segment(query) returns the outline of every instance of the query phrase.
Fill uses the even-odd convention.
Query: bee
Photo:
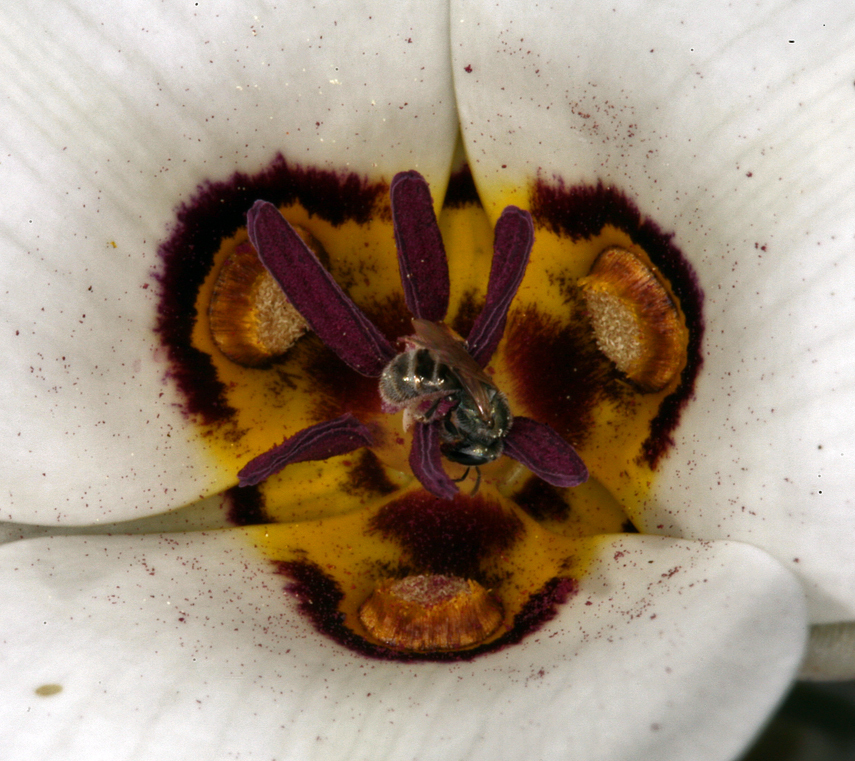
[[[440,451],[448,460],[467,466],[463,479],[474,466],[478,475],[477,490],[480,477],[478,466],[494,461],[501,456],[513,419],[507,399],[466,349],[464,341],[444,324],[414,318],[415,335],[406,338],[407,348],[393,359],[383,370],[379,385],[381,398],[387,411],[397,411],[403,408],[405,431],[414,421],[427,424],[439,422]]]

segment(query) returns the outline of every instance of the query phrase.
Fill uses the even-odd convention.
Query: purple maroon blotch
[[[349,366],[364,376],[379,378],[388,364],[398,355],[393,346],[344,292],[276,208],[270,203],[257,200],[248,214],[248,232],[259,258],[321,340]],[[427,182],[415,171],[397,174],[392,183],[390,193],[400,272],[407,306],[416,318],[439,323],[447,313],[450,286],[447,261]],[[530,213],[510,205],[504,210],[496,226],[493,257],[485,304],[464,347],[481,368],[487,365],[504,332],[508,309],[524,275],[534,238]],[[309,427],[246,464],[239,475],[241,485],[257,484],[290,463],[344,454],[372,443],[369,430],[350,414]],[[504,441],[504,453],[516,459],[546,481],[560,487],[575,486],[587,480],[587,470],[576,452],[553,428],[530,419],[516,417]],[[439,422],[416,423],[410,459],[411,469],[427,491],[450,500],[459,490],[442,468]]]

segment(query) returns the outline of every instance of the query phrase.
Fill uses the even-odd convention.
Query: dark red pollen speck
[[[511,628],[500,637],[486,644],[460,651],[419,653],[398,651],[369,642],[346,626],[339,606],[344,596],[338,584],[313,563],[304,561],[277,563],[279,572],[291,580],[285,589],[297,599],[301,614],[311,621],[317,630],[352,651],[371,658],[403,662],[424,661],[443,662],[470,661],[479,656],[518,643],[557,615],[559,606],[565,603],[578,592],[578,583],[572,578],[561,577],[552,579],[530,598],[514,618]]]
[[[224,239],[233,235],[246,224],[246,213],[257,199],[263,198],[277,205],[299,202],[307,211],[337,226],[351,220],[361,224],[369,221],[377,213],[377,205],[389,189],[382,183],[371,183],[353,173],[336,173],[290,164],[279,154],[268,168],[254,175],[235,173],[229,180],[204,184],[193,199],[176,211],[176,223],[168,240],[160,246],[159,254],[163,264],[156,276],[161,288],[156,330],[168,352],[171,376],[184,394],[186,413],[200,416],[206,424],[227,420],[236,412],[225,402],[225,390],[209,357],[191,346],[191,336],[195,320],[195,304],[198,291],[212,267],[214,257]]]
[[[458,495],[452,499],[441,499],[423,491],[410,493],[384,506],[371,521],[371,529],[400,544],[409,563],[416,573],[431,573],[451,575],[467,578],[478,578],[480,562],[508,549],[524,529],[521,520],[498,504],[479,496],[473,497]]]
[[[531,212],[536,224],[573,240],[595,237],[607,224],[626,232],[634,242],[644,250],[669,283],[681,306],[689,333],[686,367],[682,370],[680,386],[663,401],[658,414],[651,423],[650,434],[644,443],[642,455],[650,467],[654,467],[673,442],[671,436],[679,421],[681,413],[693,393],[695,381],[702,364],[701,346],[704,328],[702,315],[703,295],[693,268],[681,252],[672,242],[672,234],[666,233],[656,224],[642,215],[635,203],[618,190],[601,184],[567,187],[561,182],[551,185],[539,180],[532,189]]]

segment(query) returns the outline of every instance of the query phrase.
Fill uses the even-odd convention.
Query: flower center
[[[239,215],[196,275],[196,300],[178,326],[171,282],[181,282],[177,254],[203,248],[176,235],[164,249],[162,334],[207,446],[250,487],[232,493],[236,507],[254,511],[252,522],[270,523],[255,541],[295,582],[294,592],[309,605],[318,628],[368,655],[422,657],[467,656],[507,644],[548,618],[586,568],[584,538],[633,528],[631,521],[699,366],[700,300],[689,268],[664,236],[618,194],[598,188],[564,191],[562,196],[541,185],[532,189],[535,229],[524,212],[512,210],[493,227],[471,194],[450,193],[465,202],[444,207],[434,233],[418,238],[434,208],[414,172],[393,182],[391,216],[382,189],[360,184],[362,215],[344,216],[333,192],[330,209],[307,206],[311,183],[301,190],[301,172],[282,166],[282,198],[277,198],[265,173],[263,194],[277,205],[255,205],[244,233]],[[400,595],[398,584],[409,579],[432,579],[449,593],[444,608]],[[238,265],[249,236],[288,299],[271,294],[269,275],[254,261]],[[277,344],[291,306],[312,328],[301,337],[302,326]],[[329,260],[319,262],[320,244],[306,246],[298,224],[322,243]],[[253,183],[244,177],[232,201],[245,204]],[[467,606],[491,600],[488,625]],[[603,223],[591,230],[590,203],[597,202]],[[283,248],[298,253],[280,262],[268,252]],[[423,633],[401,635],[389,617]],[[324,618],[319,596],[337,601]],[[186,230],[204,227],[198,220],[187,219]],[[219,212],[228,188],[218,187]],[[457,482],[471,467],[468,484]]]

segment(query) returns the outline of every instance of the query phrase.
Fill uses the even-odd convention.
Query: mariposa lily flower
[[[532,210],[536,256],[559,275],[571,234],[544,214],[543,200],[555,189],[615,187],[682,248],[705,295],[703,367],[668,448],[637,495],[632,480],[606,479],[607,457],[585,462],[643,533],[587,535],[578,545],[586,571],[555,616],[518,643],[471,660],[419,662],[370,659],[318,633],[265,551],[319,520],[343,528],[360,510],[319,518],[303,493],[306,522],[215,531],[111,536],[56,537],[10,543],[2,551],[4,675],[0,741],[8,757],[133,758],[229,757],[348,758],[466,757],[729,758],[748,742],[798,669],[807,624],[853,619],[850,536],[852,308],[844,287],[852,278],[848,164],[853,22],[841,8],[816,4],[716,11],[646,5],[622,10],[454,2],[452,8],[397,5],[407,28],[370,3],[347,10],[289,6],[287,18],[267,9],[141,8],[117,17],[112,7],[50,3],[3,11],[4,269],[7,362],[4,389],[4,518],[21,523],[94,524],[155,515],[230,488],[242,463],[283,438],[272,430],[228,457],[192,416],[155,335],[157,244],[188,219],[177,203],[216,196],[210,181],[256,176],[280,153],[307,177],[355,176],[381,187],[398,172],[415,168],[428,179],[436,203],[445,196],[459,127],[489,230],[508,204]],[[364,255],[394,235],[387,217],[348,211],[331,222],[303,194],[298,217],[335,242],[334,229],[352,242],[333,253],[358,304],[391,270]],[[353,543],[345,536],[327,549],[331,564]],[[309,409],[294,412],[293,430],[308,423]],[[468,273],[452,261],[452,285]],[[592,206],[589,227],[597,234],[599,207]],[[483,263],[469,273],[484,288]],[[310,482],[317,471],[289,464]],[[183,528],[179,512],[160,525]],[[218,240],[229,231],[201,231]]]

